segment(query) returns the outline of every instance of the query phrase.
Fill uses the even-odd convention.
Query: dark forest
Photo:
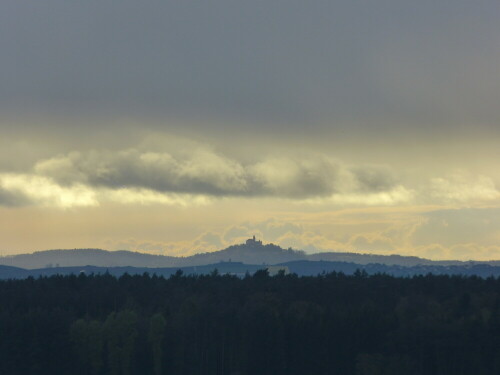
[[[433,275],[397,278],[381,274],[369,276],[360,270],[350,277],[339,272],[310,277],[280,274],[271,278],[265,270],[242,278],[216,274],[185,277],[180,271],[169,278],[147,275],[114,277],[108,274],[101,275],[57,276],[0,281],[0,374],[94,374],[259,375],[274,374],[405,375],[484,374],[500,374],[500,278]]]

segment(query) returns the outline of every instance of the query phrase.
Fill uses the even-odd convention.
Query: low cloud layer
[[[444,178],[434,178],[431,180],[429,188],[431,196],[436,199],[448,202],[465,202],[487,200],[495,200],[500,198],[500,192],[497,188],[492,178],[482,175],[476,176],[465,173],[456,172]]]
[[[157,152],[129,149],[116,152],[103,151],[75,152],[40,161],[34,166],[33,173],[49,178],[63,186],[72,186],[80,184],[98,189],[131,189],[170,194],[202,195],[209,197],[270,197],[300,200],[323,198],[354,194],[365,195],[386,193],[398,188],[395,177],[386,167],[362,166],[351,167],[329,157],[315,154],[287,157],[269,157],[253,163],[244,163],[206,148],[200,148],[189,152]]]
[[[500,193],[492,179],[484,175],[478,176],[457,171],[443,177],[425,177],[421,182],[412,185],[402,180],[395,171],[386,166],[348,164],[323,154],[311,152],[292,153],[279,155],[263,155],[250,161],[221,153],[206,145],[185,143],[190,147],[147,148],[143,146],[113,151],[108,150],[76,151],[38,160],[31,169],[17,172],[0,172],[0,205],[9,206],[37,205],[63,208],[97,206],[104,202],[127,204],[155,204],[178,205],[207,204],[214,200],[226,198],[263,199],[283,199],[313,206],[329,204],[335,206],[389,206],[397,204],[463,204],[498,201]]]

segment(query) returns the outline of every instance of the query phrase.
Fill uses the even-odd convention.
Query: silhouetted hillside
[[[69,267],[91,265],[103,267],[117,267],[124,266],[147,267],[171,267],[178,266],[183,262],[181,258],[154,255],[128,251],[109,251],[98,249],[73,249],[71,250],[50,250],[35,252],[31,254],[22,254],[10,257],[6,257],[1,260],[3,264],[29,269],[59,267]]]
[[[286,250],[274,244],[268,244],[264,245],[257,243],[252,243],[248,244],[244,244],[231,246],[226,249],[214,252],[208,253],[197,254],[187,258],[190,264],[195,265],[210,264],[225,261],[234,261],[249,264],[277,264],[295,260],[308,259],[307,255],[302,251],[292,250],[293,249]]]
[[[27,277],[30,275],[30,271],[28,270],[23,269],[23,268],[0,265],[0,279],[15,279]]]
[[[282,248],[273,244],[263,244],[259,241],[248,240],[246,244],[234,245],[220,251],[201,253],[186,257],[177,257],[149,254],[127,251],[110,251],[95,249],[49,250],[0,258],[0,264],[28,269],[35,269],[57,267],[74,267],[90,265],[101,267],[146,267],[150,268],[167,267],[186,267],[207,265],[223,262],[238,262],[254,265],[270,265],[302,260],[355,263],[359,265],[378,264],[384,264],[390,266],[458,266],[478,264],[500,265],[499,261],[485,262],[436,261],[411,256],[389,255],[380,255],[330,252],[311,254],[296,250]]]
[[[313,276],[335,272],[351,275],[357,272],[364,272],[368,275],[383,274],[400,277],[407,277],[430,274],[439,275],[452,275],[488,277],[500,277],[500,266],[493,266],[486,264],[470,264],[446,266],[436,265],[405,266],[376,264],[369,264],[365,265],[348,262],[337,262],[300,260],[282,263],[277,267],[300,276]],[[267,265],[253,265],[240,262],[221,262],[213,264],[198,266],[172,267],[162,267],[158,268],[125,266],[119,267],[80,266],[74,267],[54,267],[29,270],[15,267],[0,266],[0,279],[22,279],[30,276],[36,278],[58,275],[101,274],[108,274],[119,277],[125,274],[134,275],[141,275],[145,273],[158,276],[169,277],[180,271],[187,275],[207,275],[216,272],[220,274],[228,274],[243,277],[247,274],[251,275],[260,270],[267,269]]]

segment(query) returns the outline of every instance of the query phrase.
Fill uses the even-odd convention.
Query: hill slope
[[[345,262],[363,265],[372,264],[383,264],[393,266],[426,266],[439,265],[444,266],[480,264],[500,265],[499,261],[485,262],[434,261],[422,258],[396,255],[381,255],[329,252],[313,254],[307,254],[303,251],[287,250],[273,244],[264,245],[257,241],[248,240],[246,244],[235,245],[219,251],[197,254],[187,257],[175,257],[149,254],[127,251],[109,251],[97,249],[51,250],[0,258],[0,264],[27,269],[34,269],[56,267],[74,267],[90,265],[101,267],[145,267],[149,268],[168,267],[186,267],[207,265],[223,262],[240,262],[246,264],[259,265],[266,264],[270,265],[302,260],[336,262]]]
[[[367,275],[371,275],[383,273],[389,275],[400,277],[409,277],[417,275],[426,275],[430,273],[436,275],[456,275],[469,276],[473,275],[485,278],[491,276],[500,278],[500,266],[493,266],[486,264],[470,264],[447,266],[437,265],[401,266],[395,265],[373,264],[362,265],[348,262],[337,262],[300,260],[283,263],[279,265],[281,269],[302,276],[314,276],[325,273],[340,272],[348,276],[358,271],[365,271]],[[243,277],[247,274],[251,275],[258,271],[266,268],[268,266],[246,264],[239,262],[223,262],[214,264],[198,266],[152,268],[148,267],[105,267],[89,266],[67,267],[56,267],[27,270],[15,267],[0,266],[0,280],[11,279],[23,279],[29,277],[47,277],[55,275],[103,274],[107,273],[114,276],[119,277],[125,274],[134,275],[141,275],[145,273],[152,275],[162,276],[168,278],[179,270],[188,275],[207,275],[217,270],[219,274],[230,274]]]

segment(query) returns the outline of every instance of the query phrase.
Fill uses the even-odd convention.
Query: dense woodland
[[[381,375],[500,374],[500,279],[456,276],[417,276],[410,278],[396,278],[381,274],[370,276],[362,272],[349,276],[333,273],[312,277],[299,277],[293,274],[270,277],[265,270],[242,278],[226,275],[184,276],[180,272],[168,278],[147,275],[114,277],[110,275],[53,276],[46,278],[0,281],[0,374],[117,374],[234,375],[298,374]]]

